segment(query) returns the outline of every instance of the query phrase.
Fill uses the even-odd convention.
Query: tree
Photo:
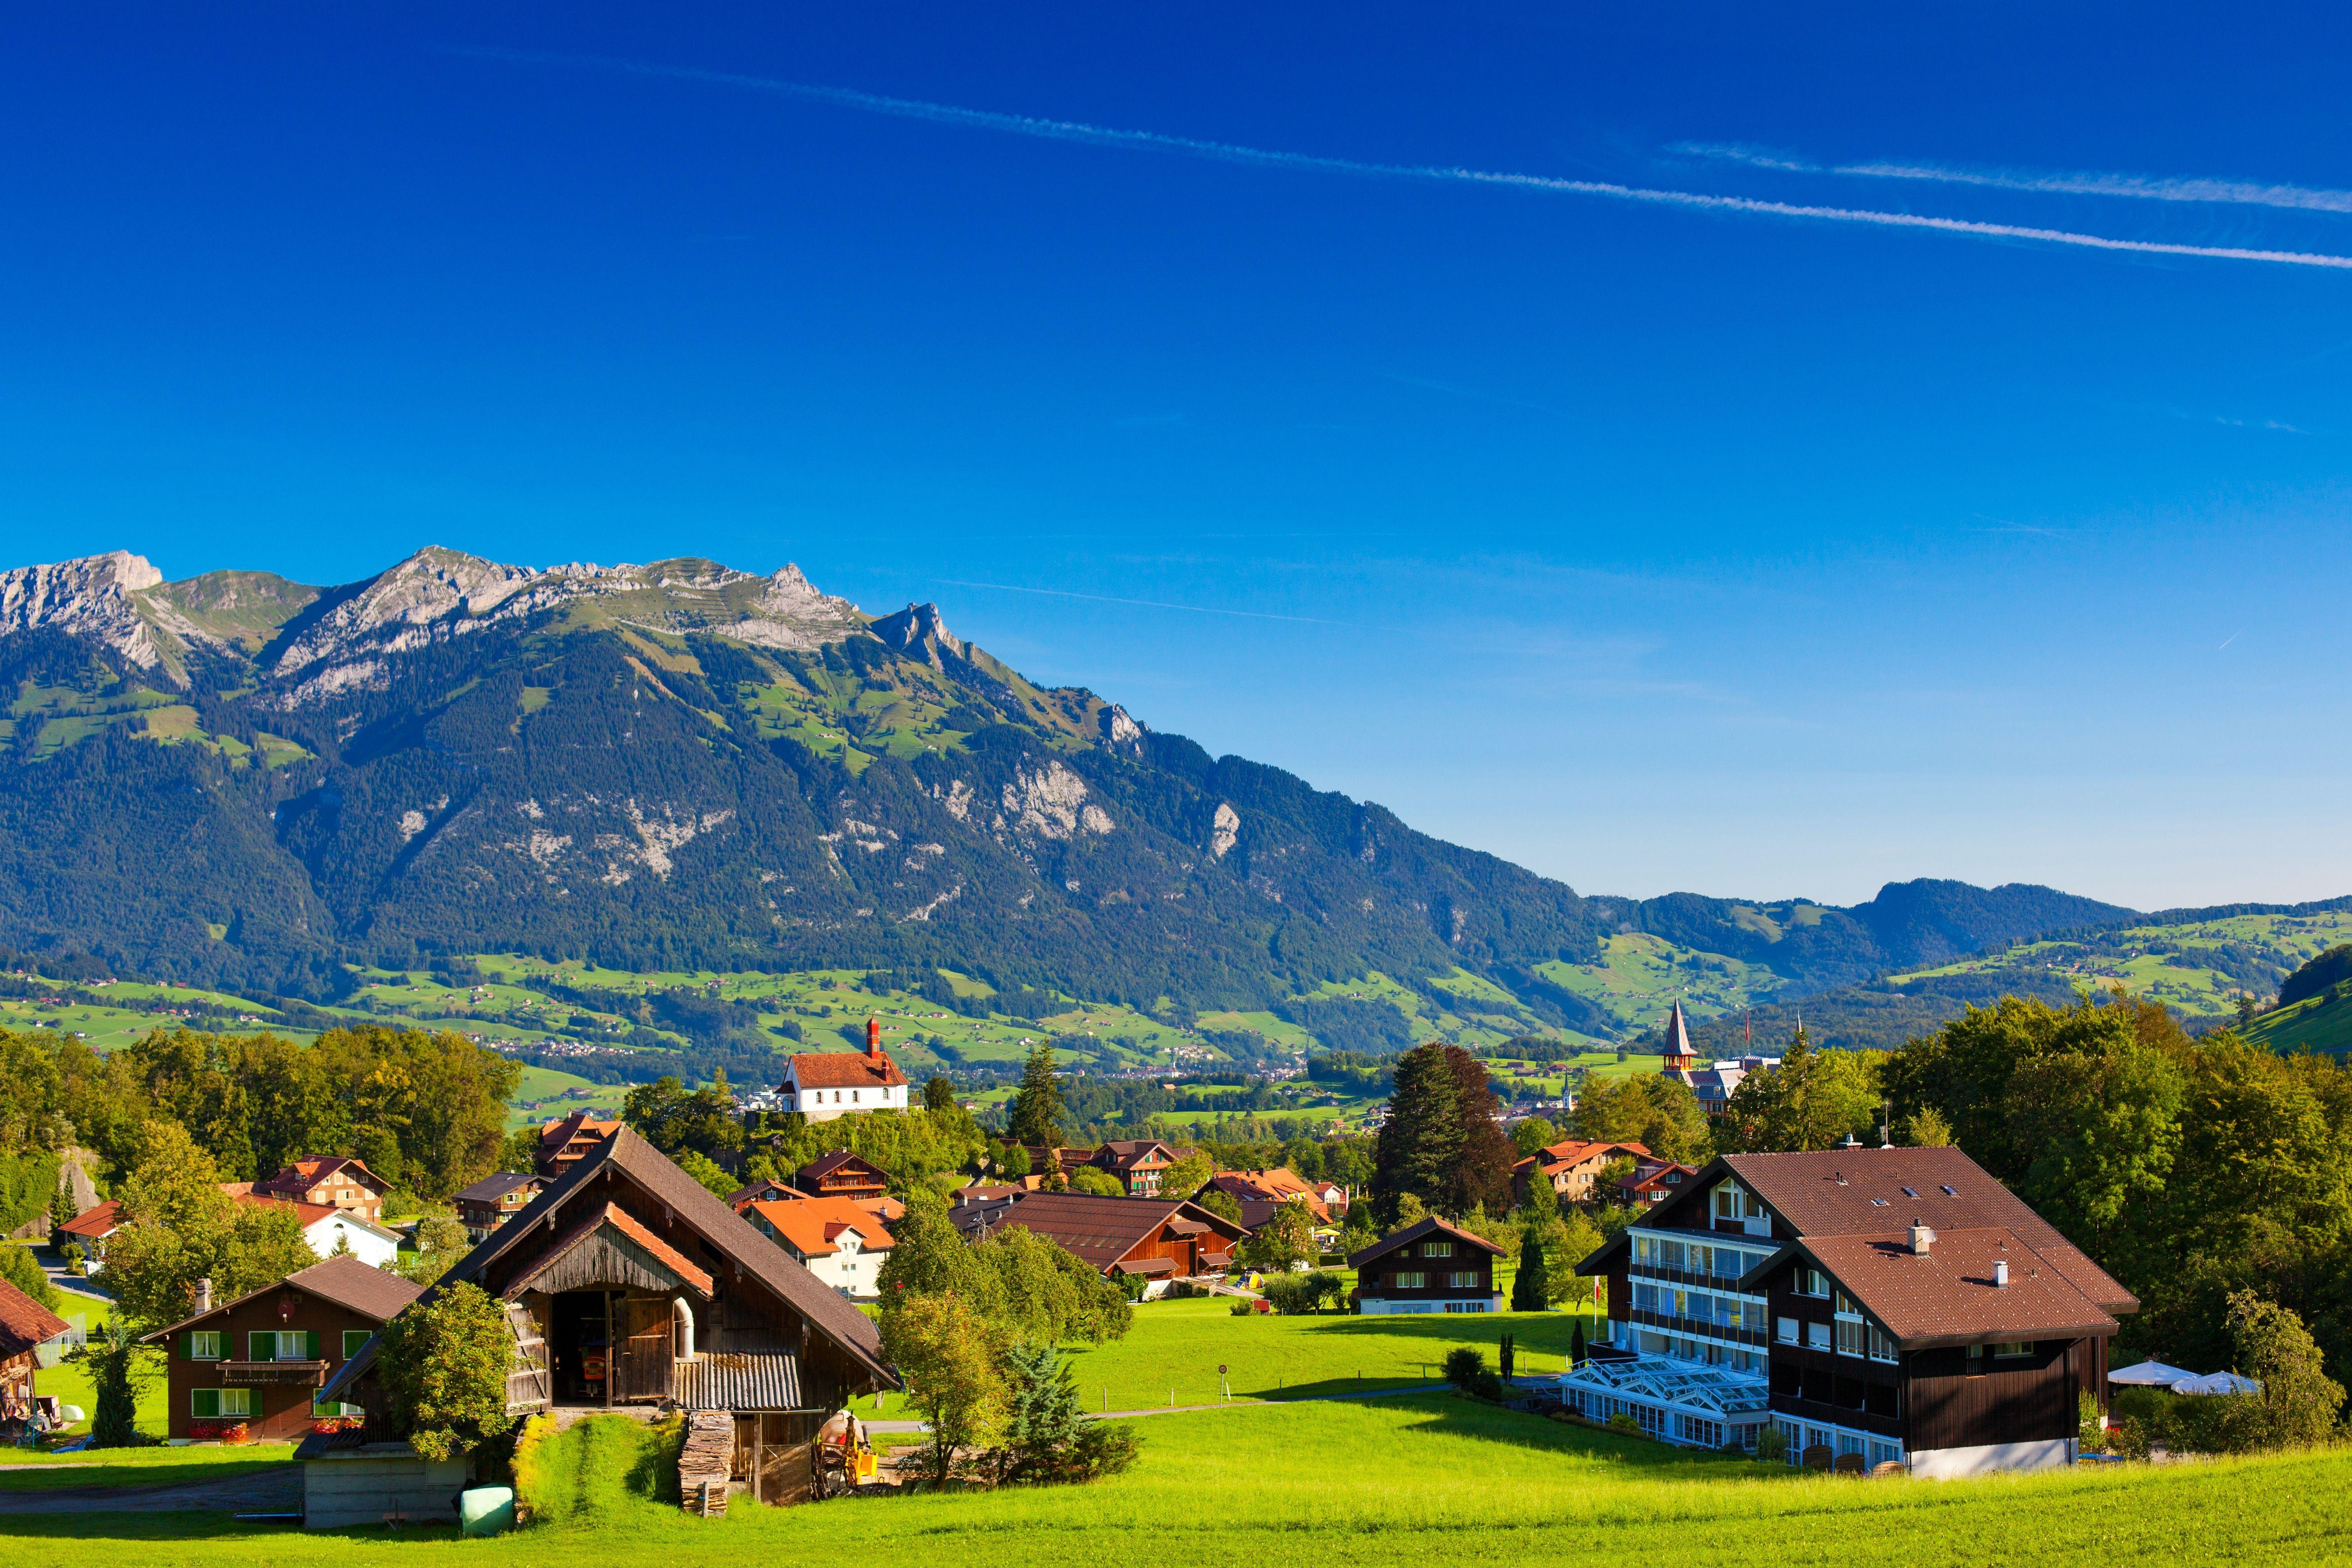
[[[1575,1273],[1575,1267],[1602,1246],[1607,1239],[1586,1211],[1570,1205],[1559,1214],[1560,1230],[1547,1245],[1548,1297],[1556,1306],[1588,1291],[1585,1278]]]
[[[878,1273],[877,1287],[886,1316],[900,1300],[954,1291],[985,1310],[995,1306],[993,1276],[974,1258],[974,1250],[953,1224],[945,1197],[926,1188],[908,1192],[906,1213],[890,1228],[896,1243]]]
[[[1083,1481],[1122,1471],[1133,1463],[1138,1445],[1129,1423],[1087,1420],[1068,1364],[1051,1346],[1016,1343],[1006,1346],[998,1369],[1005,1392],[1000,1446],[991,1456],[990,1468],[999,1484]]]
[[[509,1376],[513,1369],[513,1341],[501,1303],[470,1282],[461,1282],[409,1306],[381,1329],[376,1365],[394,1425],[420,1457],[437,1461],[467,1452],[508,1430],[515,1423],[507,1407]]]
[[[462,1224],[446,1215],[428,1215],[419,1219],[413,1233],[415,1249],[385,1263],[384,1268],[417,1283],[432,1285],[468,1251],[471,1245]]]
[[[1574,1136],[1598,1142],[1639,1144],[1657,1157],[1686,1164],[1704,1164],[1713,1146],[1707,1118],[1686,1084],[1661,1074],[1643,1073],[1612,1080],[1588,1080],[1570,1117]]]
[[[975,1261],[992,1281],[992,1289],[973,1292],[970,1299],[1013,1339],[1049,1345],[1080,1340],[1097,1344],[1124,1335],[1132,1322],[1132,1308],[1121,1289],[1058,1244],[1036,1235],[1017,1222],[1000,1227],[972,1251]]]
[[[1549,1304],[1548,1270],[1541,1234],[1536,1225],[1525,1227],[1517,1270],[1514,1281],[1511,1303],[1513,1312],[1536,1312],[1548,1310]]]
[[[698,1151],[687,1150],[676,1159],[678,1168],[722,1200],[729,1198],[740,1185],[713,1160]]]
[[[1010,1137],[1019,1144],[1052,1148],[1060,1145],[1066,1112],[1060,1090],[1052,1047],[1049,1042],[1040,1042],[1029,1052],[1021,1083],[1010,1103],[1008,1127]]]
[[[1463,1145],[1463,1130],[1459,1110],[1460,1082],[1441,1044],[1432,1042],[1405,1052],[1397,1061],[1388,1118],[1380,1130],[1375,1149],[1371,1195],[1376,1218],[1393,1226],[1403,1199],[1410,1195],[1422,1205],[1444,1204],[1454,1190]]]
[[[1277,1273],[1289,1271],[1295,1264],[1313,1261],[1317,1255],[1312,1214],[1303,1199],[1294,1197],[1275,1206],[1274,1213],[1235,1249],[1235,1259],[1251,1269]]]
[[[1026,1148],[1016,1141],[994,1146],[993,1159],[1000,1176],[1008,1180],[1021,1180],[1033,1173],[1033,1164]]]
[[[47,1279],[46,1273],[26,1246],[0,1239],[0,1280],[15,1287],[45,1309],[56,1312],[60,1303],[58,1293]]]
[[[926,1080],[923,1094],[923,1108],[931,1112],[945,1112],[959,1109],[955,1087],[950,1078],[942,1073]]]
[[[1209,1184],[1216,1173],[1215,1162],[1202,1150],[1185,1150],[1181,1156],[1162,1172],[1159,1190],[1161,1197],[1174,1198],[1192,1198]],[[1239,1217],[1237,1208],[1232,1218],[1237,1220]]]
[[[708,1158],[723,1152],[740,1151],[744,1145],[746,1134],[723,1068],[715,1071],[711,1084],[688,1093],[674,1075],[630,1090],[624,1102],[623,1119],[664,1155],[677,1161],[688,1150]]]
[[[106,1275],[135,1332],[145,1333],[177,1321],[190,1311],[197,1280],[212,1279],[215,1300],[232,1300],[316,1261],[303,1235],[299,1214],[291,1205],[240,1202],[221,1190],[216,1167],[178,1123],[151,1122],[142,1160],[123,1186],[121,1227],[108,1241]]]
[[[1124,1196],[1125,1188],[1116,1177],[1094,1166],[1082,1166],[1069,1176],[1070,1188],[1076,1192],[1096,1196],[1116,1197]]]
[[[1005,1342],[1001,1328],[962,1294],[951,1290],[908,1296],[884,1313],[880,1329],[885,1351],[906,1387],[908,1400],[927,1425],[931,1437],[924,1451],[925,1467],[933,1484],[944,1483],[952,1474],[958,1449],[984,1447],[999,1427],[1006,1393],[997,1364]]]
[[[1949,1146],[1953,1142],[1952,1129],[1943,1115],[1932,1106],[1922,1108],[1900,1123],[1898,1134],[1904,1145],[1916,1147]]]
[[[1213,1187],[1198,1194],[1192,1200],[1204,1210],[1238,1226],[1243,1222],[1243,1210],[1237,1199],[1223,1189]]]
[[[1871,1124],[1880,1104],[1874,1053],[1815,1051],[1800,1027],[1779,1065],[1748,1074],[1731,1093],[1718,1141],[1748,1152],[1784,1152],[1827,1149]]]
[[[137,1383],[141,1381],[139,1360],[142,1349],[118,1316],[108,1320],[82,1348],[70,1354],[86,1366],[96,1391],[91,1436],[92,1447],[102,1448],[137,1446],[142,1440],[136,1429]]]
[[[1455,1082],[1455,1114],[1461,1125],[1461,1138],[1450,1185],[1448,1211],[1460,1215],[1480,1207],[1499,1215],[1510,1207],[1514,1150],[1499,1125],[1500,1109],[1483,1064],[1461,1047],[1448,1045],[1442,1048]]]
[[[528,1175],[537,1169],[541,1133],[539,1124],[533,1124],[516,1130],[503,1139],[494,1163],[499,1171]]]
[[[1561,1134],[1558,1126],[1548,1119],[1538,1116],[1530,1116],[1515,1124],[1510,1134],[1510,1141],[1516,1154],[1520,1159],[1531,1156],[1542,1148],[1560,1141]]]
[[[2221,1426],[2225,1446],[2235,1451],[2318,1446],[2330,1438],[2347,1396],[2345,1388],[2326,1375],[2320,1351],[2300,1318],[2293,1311],[2245,1290],[2229,1295],[2227,1322],[2240,1370],[2261,1384],[2261,1393],[2232,1399]]]

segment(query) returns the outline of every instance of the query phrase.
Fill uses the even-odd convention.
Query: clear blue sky
[[[1859,6],[322,5],[15,7],[0,35],[0,543],[10,564],[129,547],[176,577],[232,564],[349,581],[431,541],[526,564],[699,554],[761,571],[791,560],[872,612],[936,599],[954,626],[1039,679],[1092,685],[1152,725],[1290,769],[1592,891],[1860,899],[1895,877],[2036,881],[2141,906],[2352,893],[2345,815],[2352,269],[1888,224],[1890,214],[2199,249],[2352,257],[2347,38],[2322,10]],[[1466,178],[1449,170],[1880,214],[1870,222]],[[994,117],[1187,138],[1196,148]]]

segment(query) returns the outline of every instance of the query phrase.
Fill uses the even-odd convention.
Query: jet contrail
[[[963,580],[941,579],[933,580],[945,584],[1141,607],[1148,607],[1209,614],[1326,625],[1343,625],[1348,623],[1318,618],[1138,600],[1073,591]]]
[[[459,51],[475,57],[566,65],[587,65],[637,75],[726,86],[860,111],[1051,141],[1175,154],[1226,162],[1362,177],[1493,185],[1697,210],[1919,230],[1983,238],[2023,240],[2107,251],[2258,262],[2352,270],[2352,256],[2200,246],[2115,238],[2068,231],[1871,210],[1802,204],[1457,167],[1390,164],[1255,148],[1151,131],[1128,130],[887,97],[857,90],[692,68],[656,65],[604,58],[477,48]]]
[[[2242,204],[2345,214],[2352,212],[2352,192],[2204,178],[2161,177],[2093,172],[2058,172],[1989,170],[1939,164],[1880,162],[1827,165],[1739,145],[1685,142],[1671,147],[1670,152],[1780,172],[1959,184],[2039,193],[2082,194],[2179,203]]]

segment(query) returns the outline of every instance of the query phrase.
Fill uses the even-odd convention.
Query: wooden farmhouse
[[[845,1150],[835,1150],[799,1168],[792,1183],[798,1191],[811,1197],[860,1200],[881,1197],[887,1195],[888,1177],[884,1171],[860,1156]]]
[[[35,1378],[39,1343],[68,1333],[69,1325],[7,1281],[0,1280],[0,1433],[15,1435],[35,1423]]]
[[[477,1243],[514,1218],[546,1186],[545,1178],[531,1173],[499,1172],[485,1177],[455,1194],[451,1200],[457,1218],[465,1229],[469,1242]]]
[[[317,1403],[329,1375],[360,1352],[381,1326],[421,1293],[423,1287],[348,1255],[333,1257],[233,1301],[213,1305],[209,1281],[199,1281],[195,1313],[144,1338],[165,1354],[168,1435],[175,1440],[218,1438],[239,1429],[255,1441],[301,1441],[318,1418],[341,1416],[341,1407]]]
[[[518,1414],[558,1407],[658,1406],[688,1412],[698,1432],[732,1429],[730,1476],[772,1503],[798,1500],[810,1482],[809,1444],[820,1424],[855,1397],[895,1387],[874,1322],[635,1133],[623,1125],[598,1141],[551,1185],[454,1266],[433,1292],[466,1281],[503,1301],[519,1354],[508,1403]],[[338,1372],[323,1396],[359,1404],[369,1412],[368,1441],[390,1437],[371,1345]]]
[[[1792,1461],[1862,1471],[1898,1463],[1916,1475],[1945,1477],[2059,1466],[2074,1461],[2080,1393],[2105,1406],[2107,1343],[2137,1300],[1957,1148],[1848,1147],[1822,1152],[1726,1155],[1696,1172],[1578,1268],[1609,1281],[1610,1339],[1560,1385],[1572,1407],[1597,1420],[1625,1413],[1660,1438],[1700,1447],[1754,1446],[1764,1425],[1780,1427]]]
[[[1363,1315],[1444,1312],[1453,1313],[1500,1312],[1504,1305],[1494,1281],[1494,1261],[1505,1249],[1433,1215],[1350,1256],[1349,1264],[1358,1271],[1357,1311]]]
[[[272,1176],[253,1185],[251,1190],[256,1197],[282,1198],[298,1203],[331,1207],[350,1212],[367,1221],[380,1221],[387,1184],[357,1157],[312,1155],[299,1158]]]
[[[1167,1281],[1225,1270],[1230,1265],[1232,1250],[1246,1234],[1244,1228],[1188,1201],[1017,1190],[998,1198],[962,1202],[949,1211],[953,1224],[977,1243],[1000,1227],[1020,1226],[1059,1245],[1108,1277],[1141,1276],[1146,1281],[1146,1295],[1164,1293]]]

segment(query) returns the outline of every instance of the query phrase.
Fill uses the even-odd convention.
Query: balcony
[[[324,1360],[306,1361],[279,1360],[265,1361],[228,1360],[217,1363],[223,1384],[230,1385],[280,1385],[322,1386],[330,1364]]]
[[[1620,1320],[1655,1328],[1685,1336],[1708,1338],[1721,1343],[1769,1349],[1769,1338],[1762,1331],[1740,1329],[1641,1309],[1629,1308],[1622,1314],[1612,1313]]]

